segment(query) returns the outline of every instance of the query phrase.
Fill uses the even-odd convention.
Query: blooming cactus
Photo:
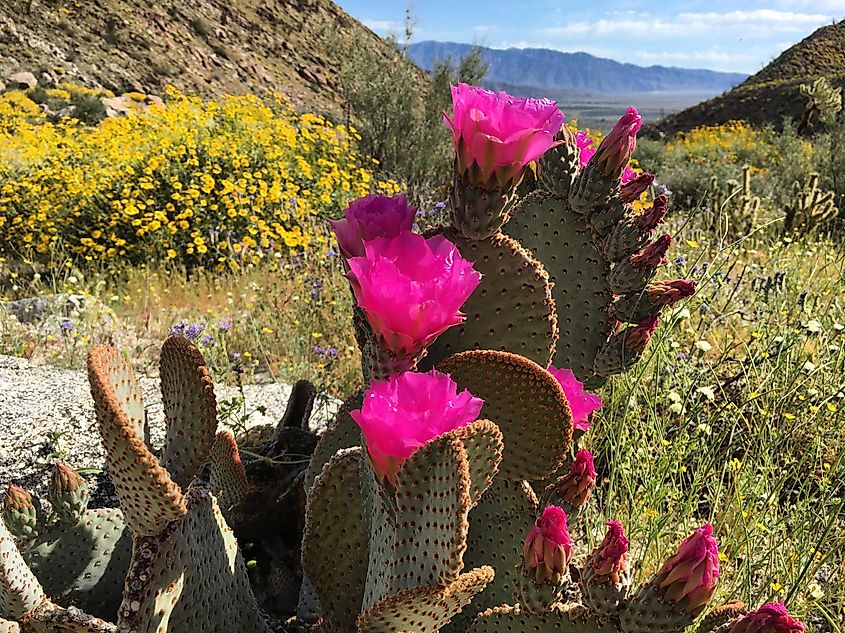
[[[593,582],[601,583],[606,582],[616,584],[620,582],[622,575],[628,570],[628,560],[629,540],[620,521],[607,521],[608,530],[602,542],[591,555],[587,563],[594,573]]]
[[[383,381],[374,381],[365,393],[362,408],[349,413],[362,430],[373,467],[381,478],[395,483],[397,473],[402,462],[428,441],[449,431],[475,421],[483,405],[483,401],[464,390],[458,393],[456,384],[448,374],[432,370],[426,373],[406,372]]]
[[[549,366],[548,370],[560,383],[571,409],[574,429],[587,431],[591,425],[589,418],[592,413],[602,407],[602,401],[600,397],[594,394],[584,391],[583,383],[578,380],[571,369],[558,369],[553,366]]]
[[[462,322],[464,318],[460,308],[480,282],[481,275],[474,270],[471,263],[463,259],[455,246],[442,236],[428,238],[406,231],[393,238],[376,238],[364,244],[364,256],[350,258],[348,275],[358,304],[364,311],[373,329],[379,338],[379,344],[394,356],[415,358],[440,334],[450,327]]]
[[[523,550],[523,556],[527,570],[531,573],[537,583],[547,582],[555,584],[559,583],[568,572],[569,562],[571,558],[573,543],[568,531],[567,522],[567,516],[564,510],[557,506],[551,505],[545,507],[540,517],[535,522],[525,539]]]
[[[706,524],[698,529],[682,543],[676,554],[666,561],[656,576],[655,582],[660,589],[665,600],[679,604],[682,609],[691,615],[697,615],[714,593],[719,573],[718,547],[712,535],[712,525]]]
[[[371,195],[353,201],[345,210],[343,219],[330,222],[336,236],[341,252],[346,258],[364,256],[364,242],[377,237],[394,237],[412,228],[417,209],[408,205],[405,195],[390,197],[378,195]]]
[[[465,184],[508,189],[519,182],[527,165],[536,160],[554,144],[554,138],[561,126],[564,117],[555,102],[545,99],[523,99],[511,97],[504,92],[496,93],[461,83],[451,87],[453,106],[453,117],[444,113],[444,122],[451,131],[456,155],[456,168],[458,175],[471,181]]]
[[[787,609],[782,602],[764,604],[760,608],[745,615],[736,620],[730,628],[729,633],[803,633],[807,628],[805,624],[789,615]]]

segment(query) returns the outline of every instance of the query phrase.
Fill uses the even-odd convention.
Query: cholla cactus
[[[735,236],[745,235],[755,226],[760,208],[760,197],[752,194],[751,183],[752,169],[750,165],[744,165],[741,183],[734,180],[727,180],[723,187],[715,176],[711,177],[710,187],[707,193],[706,202],[712,214],[711,229],[720,233]]]
[[[786,209],[784,224],[784,230],[788,232],[794,230],[809,232],[814,230],[836,217],[839,211],[835,204],[835,192],[821,190],[819,186],[820,177],[818,173],[811,173],[803,184],[797,181],[793,183],[793,198],[791,203]]]
[[[798,127],[798,133],[814,128],[813,119],[817,118],[822,123],[829,126],[833,124],[842,109],[842,99],[841,88],[834,88],[825,77],[819,77],[811,83],[799,85],[799,92],[807,98],[804,113]]]

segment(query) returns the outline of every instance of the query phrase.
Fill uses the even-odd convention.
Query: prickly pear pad
[[[171,479],[167,470],[161,466],[145,444],[138,431],[141,427],[123,407],[126,400],[120,385],[125,383],[131,371],[115,348],[98,344],[88,354],[88,373],[100,434],[102,438],[110,474],[128,526],[136,535],[149,536],[159,533],[167,523],[184,515],[186,511],[185,500],[181,490]]]
[[[321,435],[310,461],[305,474],[304,486],[306,491],[310,490],[316,477],[320,474],[324,466],[339,450],[363,445],[360,428],[348,412],[361,408],[363,401],[363,389],[349,397],[338,410],[335,419]]]
[[[213,445],[217,426],[217,412],[213,381],[202,354],[187,338],[178,335],[169,337],[162,346],[160,361],[161,389],[167,430],[161,462],[177,485],[186,488],[206,460]]]
[[[548,613],[543,615],[538,615],[526,612],[517,605],[513,607],[509,606],[503,606],[491,609],[479,614],[467,633],[498,633],[502,631],[511,631],[523,633],[546,633],[554,631],[561,633],[618,633],[616,628],[610,624],[591,616],[579,609],[566,610],[560,606],[553,606]]]
[[[483,350],[460,352],[440,363],[437,369],[451,375],[458,385],[485,401],[480,416],[498,425],[504,440],[503,458],[499,468],[501,478],[538,480],[554,472],[563,462],[570,445],[573,425],[570,407],[560,384],[548,371],[527,358],[507,352]]]
[[[131,535],[124,522],[122,512],[117,508],[88,510],[74,526],[59,523],[44,531],[35,539],[21,548],[23,557],[52,599],[63,604],[72,604],[93,615],[102,618],[113,619],[121,602],[121,596],[131,554]]]
[[[522,201],[517,212],[506,228],[509,234],[543,264],[553,285],[552,293],[557,311],[557,321],[560,334],[552,363],[556,367],[572,369],[578,379],[584,381],[593,376],[593,362],[599,349],[613,331],[616,321],[609,311],[613,298],[606,281],[610,271],[610,265],[602,255],[593,232],[584,217],[572,211],[566,200],[541,191],[535,191]]]
[[[451,328],[438,337],[428,350],[428,354],[419,364],[420,370],[427,370],[451,354],[471,349],[496,349],[520,354],[546,367],[550,363],[558,333],[551,285],[548,275],[541,264],[514,240],[501,233],[479,242],[460,237],[453,229],[444,229],[443,235],[455,244],[464,258],[472,262],[474,269],[482,274],[482,281],[460,310],[466,314],[464,323]]]
[[[356,618],[361,611],[367,572],[368,541],[361,487],[361,463],[368,458],[360,447],[341,450],[329,460],[309,491],[305,522],[306,528],[303,539],[302,558],[303,570],[315,588],[325,615],[337,630],[348,631],[353,629]]]
[[[227,429],[218,431],[211,450],[209,484],[212,492],[216,497],[221,508],[225,512],[240,502],[246,495],[249,488],[249,483],[245,469],[241,460],[237,444],[233,433]]]
[[[42,587],[24,561],[9,532],[4,523],[0,520],[0,618],[11,618],[18,620],[33,610],[46,599]]]
[[[461,575],[446,587],[436,586],[417,587],[404,590],[377,603],[360,615],[357,624],[359,633],[436,633],[467,605],[480,592],[484,589],[493,578],[494,572],[490,566],[483,566]]]
[[[226,524],[214,498],[207,490],[192,487],[187,494],[187,513],[181,518],[172,522],[159,535],[134,538],[132,562],[126,581],[126,589],[118,617],[118,629],[140,633],[156,633],[160,631],[189,631],[193,633],[269,633],[249,585],[246,568],[231,530]]]

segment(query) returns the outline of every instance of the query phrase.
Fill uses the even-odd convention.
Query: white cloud
[[[389,20],[362,19],[362,23],[370,29],[375,32],[383,34],[400,32],[400,30],[404,29],[404,25],[400,22]]]
[[[556,26],[542,28],[537,31],[547,37],[566,38],[583,38],[624,36],[630,38],[658,37],[682,39],[695,35],[710,34],[723,36],[727,34],[740,35],[743,39],[768,37],[778,33],[804,33],[814,28],[830,22],[829,16],[819,13],[806,13],[791,11],[779,11],[771,9],[722,12],[682,12],[670,19],[654,18],[645,13],[626,12],[607,18],[590,21],[576,21]]]

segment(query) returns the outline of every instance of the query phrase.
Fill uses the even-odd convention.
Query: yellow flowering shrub
[[[327,232],[318,226],[314,219],[338,215],[349,201],[371,192],[394,193],[399,189],[393,181],[377,181],[371,161],[355,151],[355,132],[314,114],[297,115],[281,97],[265,102],[251,96],[231,97],[209,102],[170,91],[166,105],[147,108],[124,118],[108,118],[96,127],[86,127],[71,119],[54,124],[0,99],[0,232],[5,236],[0,247],[29,258],[49,262],[51,250],[61,246],[87,261],[101,262],[116,269],[127,263],[176,259],[190,266],[237,267],[329,242]]]
[[[687,133],[678,133],[674,139],[665,145],[667,159],[682,159],[692,164],[712,166],[714,164],[741,164],[762,165],[771,160],[781,160],[782,157],[776,155],[770,142],[770,134],[766,131],[752,127],[743,121],[731,121],[725,124],[697,127]]]

